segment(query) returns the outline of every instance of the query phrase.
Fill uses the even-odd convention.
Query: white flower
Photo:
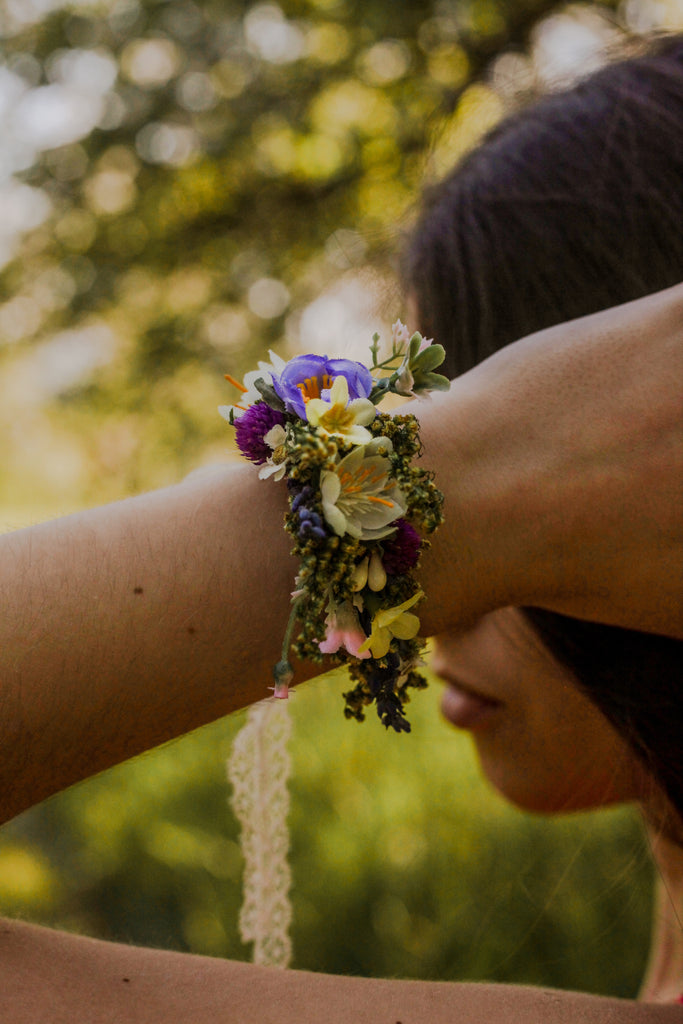
[[[265,479],[271,476],[277,481],[281,480],[285,474],[286,468],[286,459],[284,449],[286,434],[285,428],[280,424],[275,424],[264,436],[263,440],[273,450],[273,454],[260,469],[258,474],[260,479]]]
[[[324,518],[338,536],[346,534],[365,540],[380,539],[392,533],[395,528],[390,524],[405,513],[405,498],[396,483],[389,479],[390,460],[380,456],[365,456],[364,449],[359,446],[337,464],[334,470],[321,472],[320,485]]]
[[[226,379],[241,392],[239,402],[232,406],[224,405],[218,407],[218,413],[230,422],[231,412],[233,419],[237,419],[252,405],[263,397],[255,386],[256,380],[263,380],[268,384],[272,384],[273,375],[278,376],[286,365],[286,361],[271,350],[269,356],[272,362],[259,361],[257,370],[249,371],[245,374],[242,385],[234,378],[226,374]]]
[[[373,438],[371,442],[365,446],[364,453],[366,457],[373,455],[387,456],[393,452],[393,443],[388,437],[380,436]]]
[[[355,568],[352,579],[352,592],[358,593],[367,586],[374,592],[381,592],[385,587],[387,580],[387,575],[378,552],[374,550],[370,556],[366,556]]]
[[[395,383],[396,392],[401,395],[407,397],[415,397],[413,392],[414,378],[407,361],[404,361],[401,367]]]

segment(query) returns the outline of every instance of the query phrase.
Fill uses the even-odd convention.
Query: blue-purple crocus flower
[[[273,386],[276,393],[284,402],[287,410],[306,420],[306,403],[309,399],[318,398],[326,400],[335,377],[342,376],[347,380],[350,400],[368,397],[373,387],[371,372],[361,363],[344,359],[330,359],[324,356],[310,355],[301,355],[290,360],[277,377],[273,376]]]

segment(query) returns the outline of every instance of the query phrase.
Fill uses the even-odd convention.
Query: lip
[[[502,702],[486,697],[467,688],[451,679],[447,679],[441,702],[441,712],[448,721],[459,729],[474,731],[485,728],[502,706]]]

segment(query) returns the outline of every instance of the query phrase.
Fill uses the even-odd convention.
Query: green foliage
[[[388,0],[291,0],[278,4],[176,0],[113,0],[62,8],[32,24],[29,4],[0,10],[6,66],[26,88],[88,86],[103,99],[94,129],[71,141],[36,144],[35,160],[17,175],[52,204],[46,222],[26,234],[13,260],[0,271],[0,383],[17,398],[0,413],[0,428],[26,430],[39,447],[67,422],[60,449],[69,471],[41,484],[60,503],[68,491],[73,504],[93,500],[92,473],[108,476],[110,496],[166,481],[225,445],[220,422],[202,422],[199,440],[195,409],[186,414],[187,368],[215,381],[226,368],[239,377],[269,345],[296,345],[301,314],[332,283],[372,265],[376,292],[385,293],[388,316],[401,312],[392,279],[397,233],[405,224],[425,175],[467,148],[501,114],[502,103],[482,77],[491,60],[508,46],[523,47],[539,18],[561,6],[556,0],[483,0],[393,3]],[[93,329],[109,331],[107,350],[80,371],[43,377],[40,368],[54,359],[54,334],[82,331],[79,344],[90,345]],[[17,502],[13,466],[0,469],[0,497]],[[118,444],[102,428],[104,415],[114,409]],[[179,425],[158,422],[161,401]],[[27,415],[26,403],[40,406],[40,415]]]
[[[646,847],[636,818],[624,809],[549,821],[524,815],[505,804],[481,780],[466,739],[438,719],[436,681],[410,705],[413,734],[398,736],[371,719],[361,727],[342,718],[344,677],[332,676],[300,687],[292,698],[294,763],[291,808],[295,967],[363,975],[529,982],[634,996],[647,950],[651,878]],[[84,783],[16,819],[5,831],[0,846],[0,911],[117,940],[247,959],[236,930],[242,865],[236,823],[228,806],[224,762],[242,715],[233,716]]]

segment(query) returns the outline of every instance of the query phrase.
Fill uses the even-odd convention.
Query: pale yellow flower
[[[399,605],[388,609],[379,610],[373,617],[370,636],[358,649],[360,653],[369,649],[374,659],[382,658],[388,653],[392,638],[404,640],[412,639],[419,633],[420,623],[418,616],[407,610],[417,603],[424,595],[419,589],[411,598]]]
[[[341,437],[346,443],[357,445],[366,445],[372,440],[372,435],[366,428],[376,417],[376,409],[373,403],[365,398],[357,398],[350,402],[348,384],[344,376],[338,375],[334,380],[329,392],[329,401],[317,398],[311,398],[306,403],[306,415],[309,423],[329,435]]]

